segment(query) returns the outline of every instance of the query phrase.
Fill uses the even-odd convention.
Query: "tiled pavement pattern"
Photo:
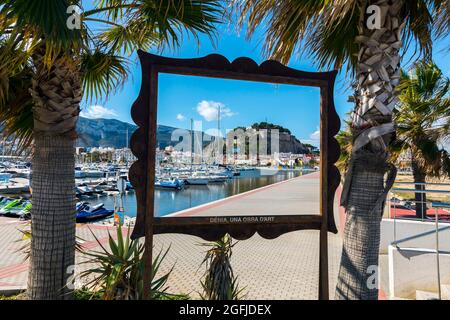
[[[247,240],[238,242],[234,248],[231,262],[241,286],[246,287],[247,299],[317,299],[318,295],[319,232],[308,230],[285,234],[274,240],[266,240],[257,235]],[[197,269],[202,260],[205,248],[197,245],[203,241],[196,237],[181,235],[155,235],[155,250],[172,245],[164,269],[166,270],[175,263],[175,268],[170,283],[171,291],[176,292],[191,293],[195,297],[200,288],[199,281],[204,271],[204,267]],[[330,291],[330,298],[334,297],[334,290],[336,283],[340,256],[341,244],[340,236],[329,234]]]
[[[26,272],[28,268],[28,264],[24,261],[23,256],[16,251],[23,245],[19,241],[23,235],[18,230],[19,224],[16,219],[11,219],[0,217],[0,288],[5,287],[23,286],[26,281]]]
[[[307,230],[289,233],[272,240],[266,240],[257,235],[247,240],[238,242],[235,247],[232,258],[232,263],[241,286],[246,287],[247,299],[317,299],[318,267],[319,256],[318,239],[318,231]],[[198,245],[203,242],[200,238],[184,235],[168,234],[155,236],[155,253],[170,246],[170,250],[160,272],[167,272],[175,263],[175,267],[169,282],[170,291],[176,293],[187,293],[196,298],[204,268],[199,266],[204,255],[205,248]],[[17,229],[24,226],[11,219],[1,218],[0,223],[0,290],[7,287],[26,286],[28,264],[23,261],[23,256],[16,250],[22,245],[18,241],[21,237],[21,233]],[[341,246],[340,236],[329,234],[330,273],[330,297],[332,297],[336,282]],[[91,233],[87,227],[77,227],[77,235],[84,240],[83,245],[86,249],[94,250],[99,249]],[[92,230],[103,243],[107,241],[108,228],[101,226],[90,226]],[[78,254],[77,263],[83,260]],[[81,266],[78,271],[85,267]]]
[[[266,240],[257,235],[247,240],[238,242],[233,250],[232,264],[241,286],[246,287],[247,299],[318,299],[319,238],[319,231],[304,230],[285,234],[273,240]],[[190,294],[192,298],[199,297],[197,293],[201,288],[200,283],[205,267],[200,267],[206,248],[199,245],[203,240],[193,236],[173,234],[155,235],[155,253],[170,246],[170,250],[161,268],[161,272],[167,272],[175,264],[173,272],[169,281],[170,292]],[[23,261],[23,256],[16,251],[22,244],[16,241],[20,239],[22,235],[17,229],[24,226],[15,219],[0,217],[0,290],[9,287],[26,286],[28,264]],[[342,243],[340,235],[329,234],[329,261],[330,283],[330,299],[334,296]],[[92,225],[77,225],[77,236],[84,240],[83,247],[89,250],[98,250],[99,248],[89,228],[94,232],[97,238],[106,243],[108,234],[108,226]],[[85,268],[87,264],[78,264],[85,259],[77,254],[78,273]],[[335,212],[336,222],[338,223],[338,210],[336,205]],[[279,185],[284,188],[292,182]],[[315,183],[309,180],[306,184]],[[298,186],[302,184],[292,181]],[[114,228],[109,228],[114,233]]]

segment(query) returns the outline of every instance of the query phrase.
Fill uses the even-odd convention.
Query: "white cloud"
[[[107,108],[100,105],[91,105],[84,110],[80,112],[80,116],[93,119],[98,118],[107,118],[116,117],[118,116],[116,112],[114,110],[110,109]]]
[[[320,131],[318,127],[316,131],[315,131],[311,134],[310,135],[310,139],[314,141],[314,140],[319,141],[320,141]]]
[[[236,114],[237,113],[232,112],[230,108],[226,107],[223,103],[219,102],[211,101],[202,100],[204,101],[199,102],[197,106],[197,111],[206,121],[210,121],[217,120],[218,118],[218,112],[220,106],[220,116],[221,118],[230,117]]]
[[[317,130],[310,134],[308,139],[300,139],[301,142],[304,143],[310,144],[314,146],[319,147],[320,143],[320,130],[318,127]]]
[[[176,119],[180,121],[184,121],[185,120],[185,116],[180,113],[178,115],[177,113]]]

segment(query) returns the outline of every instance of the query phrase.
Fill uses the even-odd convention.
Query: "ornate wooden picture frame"
[[[166,233],[180,233],[198,236],[206,240],[216,240],[228,233],[234,238],[242,240],[247,239],[256,233],[267,239],[275,238],[285,233],[297,230],[308,229],[320,230],[320,281],[319,298],[328,298],[328,267],[327,232],[338,232],[335,224],[333,206],[335,193],[340,181],[340,174],[335,164],[340,154],[339,144],[334,137],[340,129],[340,120],[334,107],[333,92],[337,71],[315,73],[296,70],[285,66],[275,61],[266,61],[259,65],[253,59],[242,57],[230,62],[223,56],[214,54],[194,59],[176,59],[155,55],[142,51],[138,51],[142,72],[142,80],[140,92],[132,108],[132,117],[138,128],[131,137],[131,149],[137,160],[130,169],[129,177],[136,191],[137,205],[137,216],[132,235],[133,239],[145,236],[146,247],[150,252],[153,242],[153,234]],[[210,219],[213,217],[154,217],[154,197],[156,137],[158,98],[158,73],[164,73],[272,83],[316,87],[320,89],[320,214],[279,216],[275,214],[272,219],[246,219],[238,223],[231,223],[225,219]]]

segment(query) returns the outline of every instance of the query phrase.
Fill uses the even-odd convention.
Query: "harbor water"
[[[273,175],[260,175],[240,177],[233,178],[221,183],[213,183],[203,186],[188,186],[181,190],[177,190],[159,189],[155,190],[155,216],[161,217],[176,212],[231,196],[285,180],[293,178],[308,173],[301,171],[280,171]],[[129,192],[123,196],[123,202],[125,211],[125,215],[132,217],[136,216],[136,201],[134,192]],[[97,200],[92,199],[86,200],[93,204],[103,202],[107,208],[114,208],[114,196],[102,197]]]

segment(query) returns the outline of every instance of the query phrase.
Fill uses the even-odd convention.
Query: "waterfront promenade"
[[[319,172],[315,172],[272,184],[259,188],[205,204],[184,210],[168,215],[172,217],[199,216],[243,216],[247,215],[251,216],[264,215],[310,215],[319,214],[320,210],[320,176]]]
[[[247,299],[318,299],[319,232],[314,230],[304,230],[285,234],[273,240],[266,240],[257,235],[247,240],[238,242],[233,250],[232,263],[240,285],[246,287]],[[262,188],[176,213],[181,216],[198,215],[223,215],[244,214],[254,215],[257,209],[258,214],[309,214],[318,213],[319,186],[318,173],[313,173]],[[165,272],[175,265],[173,272],[169,281],[170,292],[190,294],[194,299],[201,288],[200,281],[204,271],[203,267],[199,267],[204,256],[205,247],[199,246],[203,241],[197,237],[175,234],[155,235],[155,251],[170,247],[169,253],[160,271]],[[17,250],[22,245],[21,241],[17,242],[21,237],[20,229],[24,225],[16,219],[0,217],[0,290],[17,287],[26,287],[28,264]],[[77,225],[77,236],[83,239],[83,247],[87,250],[97,250],[98,246],[89,229],[93,231],[102,243],[106,243],[108,232],[114,232],[114,228],[101,225]],[[329,234],[330,299],[334,294],[342,244],[340,235]],[[338,208],[335,204],[335,220],[339,223]],[[77,264],[84,259],[77,253]]]

